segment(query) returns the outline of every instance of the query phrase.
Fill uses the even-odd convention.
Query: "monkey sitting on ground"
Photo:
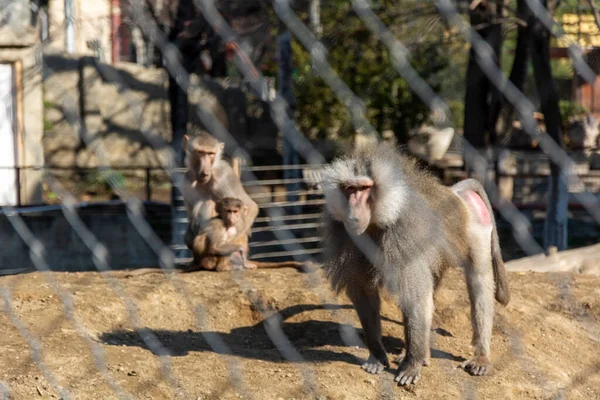
[[[473,375],[485,375],[491,369],[490,346],[494,313],[494,298],[505,306],[509,301],[509,290],[492,209],[482,186],[473,179],[464,180],[451,187],[445,187],[427,173],[417,168],[415,162],[388,145],[376,144],[356,151],[351,155],[334,160],[326,169],[323,176],[326,205],[324,212],[324,268],[335,290],[345,292],[355,307],[361,323],[370,355],[362,368],[371,373],[378,373],[390,365],[382,342],[380,308],[380,290],[385,289],[394,299],[402,311],[405,329],[406,352],[394,379],[401,385],[415,383],[420,379],[422,366],[430,364],[430,332],[433,309],[433,295],[447,266],[464,267],[471,306],[474,357],[462,366]]]
[[[192,264],[185,272],[190,272],[201,269],[221,271],[228,271],[234,269],[277,268],[290,267],[300,270],[311,269],[311,265],[294,261],[282,262],[247,262],[248,250],[248,236],[243,232],[244,224],[244,217],[248,211],[244,203],[239,199],[227,197],[216,202],[216,210],[218,215],[209,221],[204,228],[192,224],[192,231],[195,235],[192,245],[194,260]]]
[[[192,128],[189,135],[184,135],[183,146],[186,155],[185,162],[187,170],[184,176],[181,189],[185,205],[190,222],[184,240],[190,250],[194,236],[190,230],[192,225],[196,224],[202,227],[216,215],[215,202],[222,198],[229,197],[241,200],[247,209],[243,219],[243,225],[239,230],[248,235],[255,219],[258,214],[258,206],[248,195],[244,189],[239,178],[228,163],[222,159],[224,144],[204,131]]]
[[[241,199],[225,198],[216,202],[217,215],[201,227],[197,222],[190,224],[190,231],[193,236],[191,245],[194,256],[193,262],[186,268],[178,272],[191,272],[203,269],[221,271],[263,268],[280,268],[289,267],[308,272],[312,271],[317,267],[310,262],[302,263],[294,261],[280,262],[248,262],[248,237],[243,232],[244,223],[243,218],[248,211]],[[146,268],[129,271],[112,271],[112,275],[125,278],[155,273],[161,273],[162,269]]]
[[[248,242],[247,235],[239,230],[243,227],[243,219],[248,210],[241,200],[227,197],[215,203],[218,216],[213,218],[203,227],[198,230],[198,234],[193,239],[192,249],[194,256],[194,260],[188,271],[195,270],[201,268],[208,270],[224,271],[243,268],[254,269],[255,265],[246,262],[246,257],[248,253]]]

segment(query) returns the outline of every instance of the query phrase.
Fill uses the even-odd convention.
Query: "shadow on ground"
[[[355,330],[350,326],[331,321],[311,320],[300,322],[285,322],[288,318],[299,313],[327,309],[352,309],[351,305],[327,305],[297,305],[289,307],[270,317],[254,325],[235,328],[228,333],[209,331],[196,332],[191,330],[184,331],[156,330],[146,329],[140,332],[118,331],[104,333],[99,337],[105,344],[123,346],[136,346],[149,350],[158,355],[163,355],[160,350],[144,341],[145,334],[150,333],[154,334],[162,344],[170,356],[185,356],[190,352],[204,352],[227,353],[246,358],[275,362],[287,361],[277,349],[284,348],[290,343],[298,350],[302,358],[293,361],[311,361],[315,362],[342,361],[354,364],[362,362],[350,353],[330,350],[325,346],[336,346],[340,347],[357,346],[365,348],[364,342],[354,333],[363,331],[359,329]],[[389,353],[399,353],[404,347],[404,342],[397,337],[383,336],[383,345]],[[431,349],[432,358],[447,359],[460,362],[464,359],[443,351]],[[397,321],[382,316],[383,320],[400,325]],[[277,324],[277,317],[281,317],[281,325]],[[223,344],[227,344],[228,351]]]

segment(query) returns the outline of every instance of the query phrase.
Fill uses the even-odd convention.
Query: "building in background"
[[[154,46],[143,37],[141,29],[134,24],[130,12],[129,0],[46,0],[42,6],[48,18],[49,41],[45,45],[45,51],[73,54],[81,56],[93,56],[106,63],[113,64],[123,61],[136,63],[148,66],[155,63],[155,55]],[[169,25],[172,20],[172,6],[177,5],[177,1],[169,0],[149,0],[144,3],[152,13],[161,28]]]
[[[0,0],[0,81],[0,205],[39,204],[42,200],[41,172],[26,167],[44,165],[42,143],[43,125],[42,71],[38,44],[41,40],[39,18],[36,12],[38,3],[27,0]]]

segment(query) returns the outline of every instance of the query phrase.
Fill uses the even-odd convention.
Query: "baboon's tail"
[[[476,179],[466,179],[456,184],[455,187],[459,186],[461,190],[471,190],[478,194],[484,202],[491,217],[492,223],[491,249],[492,255],[492,262],[495,284],[495,297],[497,301],[503,305],[507,305],[510,300],[510,291],[506,271],[502,257],[499,242],[499,238],[492,208],[488,197],[482,185]]]

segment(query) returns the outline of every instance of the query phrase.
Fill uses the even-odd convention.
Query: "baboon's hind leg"
[[[346,289],[346,293],[352,302],[357,312],[363,328],[365,340],[370,353],[367,361],[361,367],[369,373],[376,374],[382,372],[384,368],[390,366],[388,360],[387,355],[382,343],[381,323],[380,312],[381,302],[377,287],[369,287],[363,282],[359,281]]]
[[[465,264],[465,272],[468,292],[471,308],[471,320],[473,332],[472,343],[474,350],[474,357],[462,364],[466,371],[473,375],[486,375],[491,369],[490,349],[493,323],[495,299],[495,290],[494,273],[492,264],[491,243],[491,226],[470,227],[470,240],[472,247],[470,254],[470,261]]]
[[[399,304],[403,315],[406,344],[406,353],[398,368],[395,380],[400,385],[407,385],[417,383],[420,378],[422,365],[429,365],[430,351],[430,333],[433,311],[433,280],[424,279],[422,274],[416,273],[419,271],[408,271],[403,280],[399,293]],[[417,291],[411,288],[419,288]]]

